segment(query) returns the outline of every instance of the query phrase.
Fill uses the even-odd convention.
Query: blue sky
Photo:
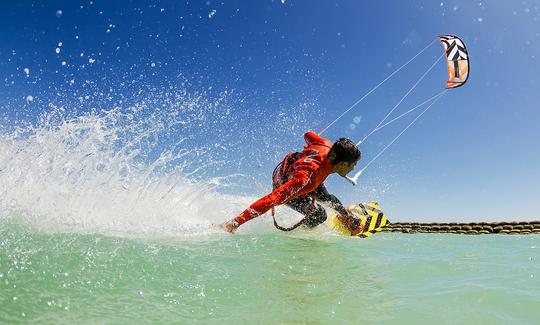
[[[327,186],[347,203],[377,199],[393,219],[453,220],[535,219],[539,214],[540,116],[539,109],[540,1],[253,1],[25,1],[17,3],[4,1],[0,4],[0,83],[0,109],[5,129],[26,120],[32,121],[55,104],[73,103],[84,94],[88,99],[74,109],[80,114],[93,108],[107,108],[123,99],[124,103],[142,90],[163,89],[187,81],[189,91],[202,91],[210,100],[226,90],[233,116],[194,139],[194,145],[210,145],[215,138],[237,136],[222,158],[227,161],[218,172],[247,174],[255,185],[241,193],[256,196],[267,191],[271,169],[285,153],[302,145],[302,133],[310,128],[318,132],[372,87],[441,34],[458,34],[467,45],[471,60],[471,73],[467,84],[448,93],[365,172],[358,187],[352,187],[336,176],[330,178]],[[426,52],[330,129],[326,135],[333,140],[345,135],[357,141],[369,132],[442,52],[439,44],[433,44]],[[398,114],[442,90],[447,75],[442,60],[400,107]],[[365,164],[396,136],[410,120],[405,118],[371,137],[362,147]]]

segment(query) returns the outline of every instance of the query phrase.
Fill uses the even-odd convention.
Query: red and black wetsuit
[[[317,200],[330,203],[340,213],[347,215],[347,212],[336,197],[328,193],[323,184],[328,175],[333,172],[333,168],[327,156],[333,144],[330,140],[321,137],[312,131],[308,131],[304,136],[306,143],[301,153],[294,152],[287,155],[283,161],[275,168],[273,175],[273,184],[274,190],[269,194],[259,199],[234,219],[240,225],[266,212],[277,205],[286,204],[295,210],[310,217],[303,223],[308,226],[315,226],[325,221],[327,217],[324,208],[317,204],[313,210],[311,194],[315,193]]]

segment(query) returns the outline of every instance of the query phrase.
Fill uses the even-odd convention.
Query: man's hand
[[[231,234],[234,234],[237,228],[239,227],[238,222],[237,222],[233,219],[228,221],[227,221],[217,226],[219,227],[219,228],[224,230]]]

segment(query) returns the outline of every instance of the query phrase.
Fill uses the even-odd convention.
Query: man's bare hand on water
[[[219,229],[220,228],[226,231],[231,234],[234,234],[236,230],[239,226],[237,222],[233,219],[225,222],[219,225]]]

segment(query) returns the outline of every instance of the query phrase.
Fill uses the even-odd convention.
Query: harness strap
[[[283,184],[287,181],[288,175],[287,171],[288,171],[291,165],[301,158],[302,154],[298,152],[294,151],[287,154],[283,160],[276,166],[272,174],[273,189]]]
[[[272,207],[271,212],[274,224],[275,227],[279,230],[288,232],[293,230],[297,228],[307,221],[308,217],[309,219],[315,211],[316,207],[316,195],[314,191],[311,195],[312,201],[305,216],[298,222],[292,226],[290,227],[283,227],[278,224],[275,217],[275,207]]]

